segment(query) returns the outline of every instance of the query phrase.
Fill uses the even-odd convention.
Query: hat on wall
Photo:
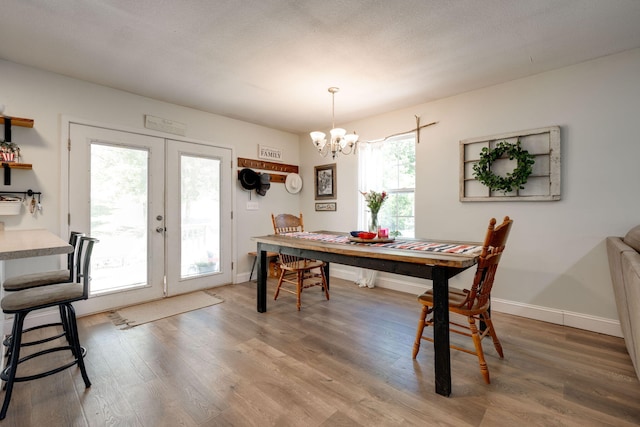
[[[239,179],[240,183],[244,189],[249,190],[258,189],[260,185],[260,178],[259,174],[252,170],[253,169],[245,168],[240,171],[238,179]]]
[[[270,174],[265,173],[261,173],[259,177],[259,185],[256,189],[257,194],[262,195],[260,196],[265,196],[267,191],[270,187]]]
[[[288,192],[292,194],[296,194],[301,191],[303,182],[300,176],[296,173],[289,173],[286,178],[285,183],[285,187]]]

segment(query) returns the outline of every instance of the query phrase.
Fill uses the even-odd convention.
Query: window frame
[[[404,235],[404,237],[414,237],[416,230],[415,218],[416,202],[415,198],[416,190],[416,145],[417,143],[415,133],[411,132],[374,142],[367,142],[360,149],[358,159],[358,184],[360,192],[377,191],[386,191],[389,195],[405,194],[409,194],[413,195],[412,216],[400,215],[392,215],[397,224],[398,218],[406,218],[413,223],[413,228],[410,235]],[[384,166],[384,159],[379,156],[376,157],[376,152],[380,153],[384,149],[384,145],[393,143],[398,141],[402,141],[409,139],[413,140],[413,186],[395,187],[384,187],[383,178],[383,174],[373,173],[369,170],[377,171]],[[358,228],[363,230],[367,229],[370,218],[369,212],[363,196],[358,199]],[[389,206],[386,202],[382,209],[381,213]],[[380,224],[384,227],[386,224]]]

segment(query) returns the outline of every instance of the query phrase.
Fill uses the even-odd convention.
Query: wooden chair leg
[[[282,269],[279,279],[274,296],[274,300],[277,300],[282,284],[286,271],[287,270]]]
[[[475,323],[475,319],[473,316],[469,316],[468,319],[473,341],[475,346],[476,354],[478,358],[480,369],[486,383],[490,385],[490,380],[488,367],[485,360],[480,337],[477,327]]]
[[[413,351],[412,358],[415,359],[419,351],[423,333],[425,326],[425,321],[428,311],[428,306],[423,306],[420,317],[417,330],[416,337],[413,347]]]
[[[503,356],[503,350],[500,342],[495,331],[492,321],[489,315],[482,315],[483,320],[489,330],[489,333],[492,338],[494,346],[496,350],[500,357],[501,358],[505,357]]]
[[[328,286],[327,285],[326,276],[323,268],[320,268],[321,275],[322,279],[322,286],[325,293],[325,296],[328,301],[330,299]]]
[[[302,289],[304,278],[304,271],[302,270],[298,270],[297,275],[296,288],[297,306],[297,310],[300,311],[301,309],[301,297]]]

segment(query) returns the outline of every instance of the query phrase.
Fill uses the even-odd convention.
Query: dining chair
[[[301,294],[303,289],[317,286],[321,286],[325,294],[326,300],[330,299],[324,268],[326,264],[322,261],[302,258],[292,255],[279,253],[279,266],[281,271],[273,300],[277,300],[280,290],[294,294],[297,296],[297,310],[301,310]],[[289,214],[280,214],[276,216],[271,215],[275,235],[291,232],[300,232],[304,231],[304,227],[302,213],[299,217]],[[287,287],[294,284],[295,288]]]
[[[490,383],[489,369],[486,363],[482,346],[482,341],[487,335],[491,336],[495,348],[500,357],[503,358],[503,350],[494,328],[490,315],[490,296],[495,276],[513,221],[507,215],[501,224],[496,227],[496,219],[492,218],[489,224],[478,262],[471,289],[463,289],[449,288],[449,313],[466,317],[468,325],[450,320],[449,331],[472,338],[475,351],[452,344],[449,346],[453,349],[477,355],[481,373],[486,383]],[[433,338],[424,335],[424,327],[434,325],[433,316],[428,317],[433,311],[433,290],[431,289],[418,297],[418,301],[423,305],[418,325],[416,337],[413,347],[413,359],[415,359],[420,349],[421,339],[433,342]],[[476,324],[476,320],[480,322],[480,331]]]
[[[78,365],[86,388],[91,386],[84,363],[86,349],[80,345],[75,312],[72,303],[78,301],[87,299],[89,294],[90,268],[90,262],[93,246],[99,240],[88,237],[81,237],[78,252],[78,260],[73,282],[66,282],[12,292],[2,298],[0,305],[4,313],[13,315],[12,336],[7,364],[0,374],[0,379],[5,382],[5,396],[0,415],[0,420],[5,418],[11,398],[14,383],[28,381],[45,377],[62,371],[74,365]],[[25,318],[33,311],[43,309],[56,307],[60,308],[67,326],[67,343],[44,348],[20,358],[21,343]],[[38,373],[17,377],[18,366],[22,363],[38,357],[61,351],[70,351],[74,359],[62,365]]]

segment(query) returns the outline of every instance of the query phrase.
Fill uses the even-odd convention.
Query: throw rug
[[[384,243],[363,243],[350,241],[348,235],[341,235],[305,232],[291,232],[282,234],[286,236],[325,242],[330,243],[334,243],[358,245],[364,245],[397,249],[436,252],[451,254],[456,254],[475,255],[481,252],[483,246],[453,243],[435,242],[419,240],[396,240],[392,242]]]
[[[111,312],[108,316],[116,326],[121,326],[121,329],[129,329],[142,324],[173,316],[179,314],[218,304],[223,302],[223,300],[214,295],[211,291],[199,291],[190,293],[179,295],[137,305],[122,308]]]

